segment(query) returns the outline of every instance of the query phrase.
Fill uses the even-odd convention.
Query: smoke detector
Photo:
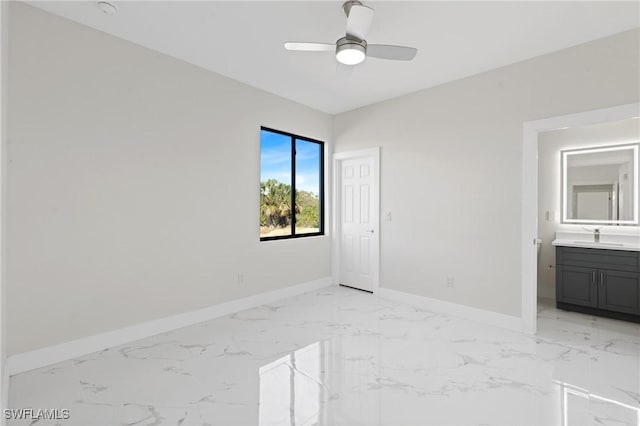
[[[108,2],[103,1],[99,1],[97,4],[98,9],[107,15],[115,15],[117,14],[117,10],[116,6]]]

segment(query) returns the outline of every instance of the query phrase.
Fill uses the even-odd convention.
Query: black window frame
[[[295,208],[291,208],[291,234],[287,235],[264,237],[260,237],[260,241],[267,241],[291,239],[325,235],[324,219],[325,215],[325,195],[324,180],[325,158],[325,142],[315,139],[263,126],[260,126],[260,132],[265,131],[274,133],[289,137],[291,141],[291,206],[295,206],[296,188],[296,154],[295,149],[297,140],[318,144],[320,146],[319,195],[319,232],[313,233],[295,234],[296,217]]]

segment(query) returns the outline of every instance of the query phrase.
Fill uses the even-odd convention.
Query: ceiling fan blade
[[[336,47],[335,44],[324,43],[304,42],[286,42],[284,45],[285,49],[293,51],[335,51]]]
[[[372,44],[367,44],[367,56],[384,59],[399,60],[411,60],[417,55],[417,49],[412,47],[388,45]]]
[[[361,5],[352,5],[348,13],[346,35],[356,39],[364,40],[369,31],[373,19],[374,9]]]

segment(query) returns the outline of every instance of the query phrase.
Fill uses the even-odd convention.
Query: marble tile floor
[[[332,287],[317,291],[18,375],[11,378],[10,407],[19,408],[69,409],[69,420],[38,420],[36,425],[457,425],[640,425],[640,325],[560,311],[547,304],[540,304],[537,337],[419,309],[346,288]],[[9,421],[10,425],[33,424],[29,421]]]

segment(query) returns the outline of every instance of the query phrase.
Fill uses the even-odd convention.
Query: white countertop
[[[577,247],[614,250],[633,251],[640,251],[640,231],[626,234],[600,233],[600,242],[594,242],[594,233],[584,232],[556,232],[556,238],[552,243],[553,246]]]
[[[586,248],[608,249],[611,250],[636,251],[640,251],[640,245],[629,244],[621,243],[609,243],[605,242],[599,243],[586,241],[566,240],[557,239],[552,242],[553,246],[579,247]]]

